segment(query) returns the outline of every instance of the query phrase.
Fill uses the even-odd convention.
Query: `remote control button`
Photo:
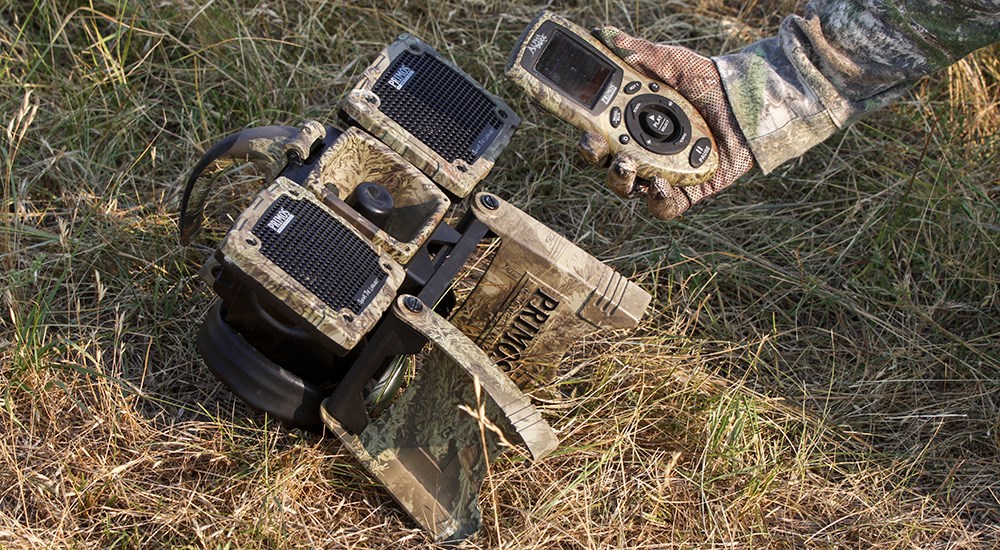
[[[642,86],[641,82],[637,81],[634,81],[627,83],[623,90],[627,94],[634,94],[640,90]]]
[[[641,128],[654,139],[659,140],[666,140],[670,138],[674,132],[675,124],[670,115],[659,110],[649,110],[641,113],[639,119]]]
[[[671,155],[687,151],[692,140],[690,120],[679,105],[659,95],[644,93],[632,98],[623,110],[624,125],[630,136],[639,146],[653,153]]]
[[[657,92],[660,90],[660,86],[658,83],[654,82],[650,82],[648,85],[649,90],[653,92]]]
[[[627,145],[631,140],[630,136],[627,134],[620,134],[618,138],[619,142],[624,145]]]
[[[712,147],[711,142],[708,138],[701,138],[696,141],[692,148],[689,158],[690,165],[694,168],[698,168],[704,164],[710,155]]]
[[[622,110],[616,106],[611,108],[609,119],[610,123],[613,128],[617,128],[621,124],[622,120]]]

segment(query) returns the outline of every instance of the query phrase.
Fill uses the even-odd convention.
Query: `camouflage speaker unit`
[[[379,55],[342,102],[344,129],[311,121],[299,127],[273,126],[243,130],[220,141],[198,162],[185,188],[180,217],[181,241],[187,245],[195,235],[216,177],[235,165],[250,162],[263,172],[267,184],[232,224],[201,272],[219,297],[206,316],[197,344],[208,368],[242,400],[293,427],[332,431],[421,527],[440,540],[464,539],[480,526],[478,494],[489,463],[503,450],[501,437],[539,460],[557,446],[556,434],[523,392],[553,380],[554,368],[573,343],[599,331],[635,327],[651,299],[646,292],[563,237],[494,194],[472,191],[491,169],[520,120],[506,104],[415,37],[404,35]],[[486,265],[473,289],[458,293],[454,284],[468,274],[471,261]]]

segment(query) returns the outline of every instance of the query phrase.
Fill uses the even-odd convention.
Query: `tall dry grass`
[[[145,3],[18,1],[0,3],[0,101],[2,105],[0,291],[0,547],[371,547],[431,544],[335,441],[278,427],[239,403],[203,368],[192,342],[213,294],[194,275],[230,216],[240,211],[259,181],[239,178],[214,196],[209,232],[191,251],[178,247],[175,234],[178,193],[188,169],[212,141],[242,126],[332,119],[341,94],[374,54],[402,31],[417,34],[510,101],[525,121],[486,185],[629,275],[655,295],[642,329],[628,338],[582,343],[565,362],[565,400],[540,405],[563,442],[554,456],[538,464],[502,460],[484,487],[484,530],[469,547],[994,547],[1000,537],[1000,410],[998,406],[1000,306],[996,48],[924,81],[904,101],[843,133],[771,176],[750,178],[683,220],[661,223],[603,189],[602,176],[574,156],[575,131],[532,109],[500,76],[509,48],[540,5],[493,2],[171,1]],[[612,22],[655,40],[673,40],[712,54],[772,33],[793,2],[720,3],[641,0],[630,4],[568,4],[553,7],[584,25]]]

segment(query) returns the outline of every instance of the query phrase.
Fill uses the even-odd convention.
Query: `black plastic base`
[[[209,311],[198,337],[198,348],[208,367],[232,392],[257,410],[264,411],[288,426],[318,432],[322,430],[323,425],[319,411],[322,402],[331,392],[303,379],[270,360],[255,349],[234,329],[223,320],[220,303],[216,302]]]

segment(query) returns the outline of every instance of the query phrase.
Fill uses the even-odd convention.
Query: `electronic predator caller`
[[[557,447],[556,435],[525,394],[554,380],[554,369],[572,344],[597,332],[636,327],[651,300],[648,293],[571,242],[492,193],[475,192],[521,121],[504,102],[412,35],[403,35],[377,57],[340,104],[342,128],[311,121],[299,127],[275,126],[245,129],[213,145],[196,165],[184,189],[179,222],[182,244],[189,244],[201,225],[205,204],[219,174],[248,161],[264,173],[267,184],[235,220],[200,272],[220,298],[211,306],[198,337],[198,348],[209,369],[241,399],[292,427],[331,431],[419,524],[439,540],[457,540],[475,533],[480,526],[479,491],[489,464],[509,442],[537,460]],[[512,55],[508,74],[536,101],[580,128],[602,131],[647,166],[639,175],[688,182],[707,178],[718,162],[714,145],[699,115],[672,90],[639,77],[580,29],[550,13],[543,13],[529,26]],[[454,283],[465,278],[471,290],[457,293]],[[446,221],[454,212],[463,212],[455,224]]]

